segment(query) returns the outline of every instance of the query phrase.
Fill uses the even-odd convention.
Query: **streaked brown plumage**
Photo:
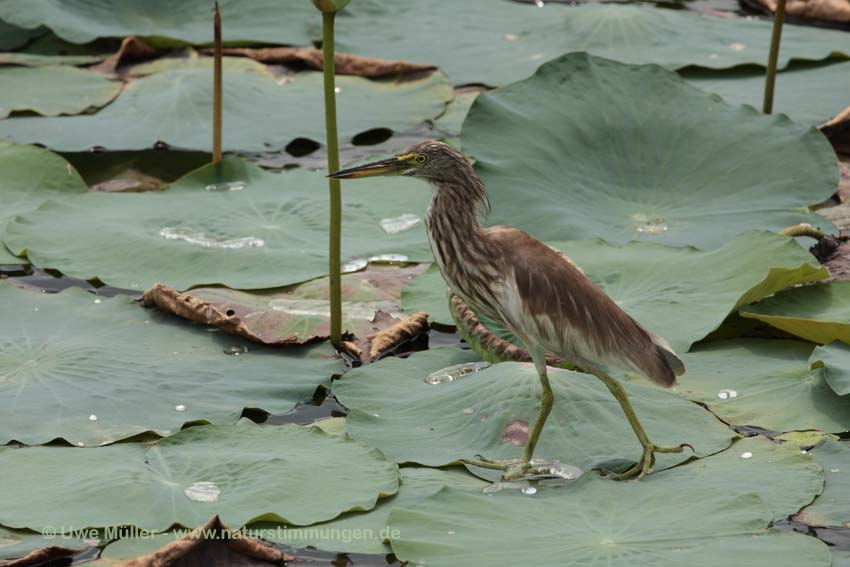
[[[662,386],[673,386],[677,375],[684,374],[684,365],[665,341],[642,327],[581,272],[569,258],[516,228],[500,226],[485,228],[478,221],[478,211],[488,212],[489,203],[483,182],[462,154],[450,146],[437,141],[427,141],[413,146],[395,158],[337,172],[333,177],[352,178],[374,175],[405,175],[424,179],[432,185],[433,195],[425,221],[433,255],[448,286],[479,315],[501,322],[525,343],[535,362],[544,390],[542,409],[521,460],[504,465],[518,465],[522,471],[530,470],[533,450],[552,403],[545,363],[546,352],[559,355],[603,380],[621,404],[644,448],[644,460],[622,476],[644,476],[654,461],[654,452],[679,452],[684,447],[657,447],[649,442],[620,385],[608,375],[611,367],[641,373]],[[474,464],[505,468],[501,463],[487,459]]]

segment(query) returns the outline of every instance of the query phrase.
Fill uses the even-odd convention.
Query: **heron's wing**
[[[669,386],[675,384],[675,376],[684,372],[684,366],[666,342],[643,328],[599,288],[564,254],[551,248],[521,230],[504,227],[488,229],[489,240],[500,249],[506,275],[513,271],[513,278],[507,278],[504,292],[506,309],[503,316],[510,325],[526,335],[523,340],[542,343],[548,350],[576,361],[583,360],[602,365],[609,364],[641,372],[660,385]]]

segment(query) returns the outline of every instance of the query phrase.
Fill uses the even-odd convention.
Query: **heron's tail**
[[[659,384],[668,387],[675,385],[677,376],[682,376],[685,372],[685,367],[682,361],[673,350],[667,341],[656,335],[649,333],[654,349],[652,360],[644,369],[650,379]]]

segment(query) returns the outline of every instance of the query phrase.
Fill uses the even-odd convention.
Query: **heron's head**
[[[330,178],[349,179],[377,176],[395,176],[400,175],[419,178],[435,183],[455,183],[464,181],[472,172],[470,164],[462,154],[447,144],[437,141],[429,140],[414,145],[394,157],[338,171],[329,175]]]

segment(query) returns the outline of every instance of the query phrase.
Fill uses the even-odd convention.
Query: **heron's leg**
[[[605,473],[608,477],[617,480],[623,480],[637,477],[638,481],[651,471],[655,463],[655,453],[681,453],[686,446],[694,450],[691,445],[684,443],[677,446],[657,446],[652,443],[635,413],[625,390],[619,382],[601,371],[593,368],[592,373],[603,382],[619,403],[626,417],[643,448],[643,454],[639,462],[623,473]]]
[[[551,472],[551,464],[535,467],[532,463],[533,454],[543,428],[553,405],[554,397],[548,378],[545,357],[545,352],[539,349],[529,349],[542,386],[541,407],[520,459],[498,460],[489,458],[479,455],[473,460],[461,460],[462,463],[490,469],[506,471],[502,478],[506,480],[520,478],[527,475],[540,474],[547,474]]]
[[[548,378],[545,356],[545,352],[537,348],[529,350],[540,380],[542,388],[541,405],[540,412],[526,443],[525,447],[520,460],[524,464],[530,464],[535,449],[541,433],[553,405],[554,397]]]

